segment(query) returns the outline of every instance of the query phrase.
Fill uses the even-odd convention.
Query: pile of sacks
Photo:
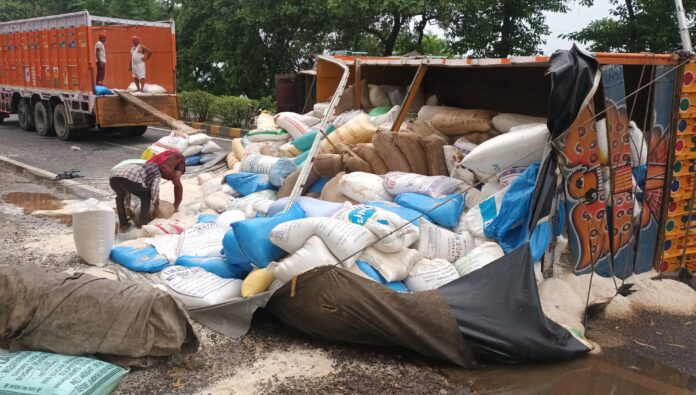
[[[421,104],[418,113],[396,134],[388,130],[399,112],[398,105],[339,113],[329,125],[299,199],[286,210],[288,198],[307,159],[310,148],[329,104],[319,102],[309,114],[261,112],[254,130],[233,141],[227,159],[228,170],[222,174],[201,173],[185,185],[185,196],[201,196],[197,201],[186,202],[171,219],[154,221],[142,228],[149,237],[113,247],[111,259],[131,270],[158,274],[164,287],[192,309],[256,295],[279,287],[308,270],[325,265],[338,266],[403,293],[434,289],[475,271],[535,236],[544,250],[553,231],[547,223],[538,237],[522,231],[548,132],[541,118]],[[176,149],[188,157],[202,154],[210,142],[195,134],[187,137],[166,136],[148,149],[153,156],[159,149]]]
[[[174,150],[182,154],[186,159],[186,166],[194,166],[206,163],[216,159],[223,150],[220,146],[211,140],[209,135],[202,133],[197,133],[189,135],[183,135],[174,133],[163,137],[146,149],[141,156],[140,160],[147,160],[160,153],[169,150]]]

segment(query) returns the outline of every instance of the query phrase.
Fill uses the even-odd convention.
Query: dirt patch
[[[691,376],[696,376],[696,366],[693,362],[693,352],[696,348],[696,339],[693,335],[696,325],[696,315],[677,315],[651,311],[639,311],[628,318],[606,318],[606,313],[590,321],[587,336],[594,341],[602,345],[606,352],[613,348],[637,354],[644,357],[672,367]]]

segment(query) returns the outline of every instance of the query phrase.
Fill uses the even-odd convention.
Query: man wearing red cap
[[[132,36],[131,61],[130,70],[132,73],[136,87],[136,91],[141,91],[144,86],[146,74],[145,62],[151,57],[151,51],[142,45],[140,37],[136,36]]]
[[[183,194],[183,187],[181,181],[181,176],[185,173],[186,169],[185,159],[182,154],[174,150],[168,150],[156,155],[147,161],[147,163],[153,163],[159,166],[160,174],[163,179],[172,181],[174,188],[174,206],[175,210],[178,210],[182,200]]]
[[[105,76],[106,56],[104,43],[106,42],[106,36],[103,32],[99,34],[99,39],[95,46],[95,50],[97,70],[96,81],[96,85],[103,85],[103,83]]]

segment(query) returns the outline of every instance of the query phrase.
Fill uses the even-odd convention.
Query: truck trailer
[[[129,67],[131,60],[131,37],[137,35],[152,54],[147,63],[146,83],[162,86],[168,93],[139,95],[138,98],[162,113],[178,119],[179,113],[176,91],[176,59],[175,26],[173,21],[153,22],[94,16],[86,11],[0,23],[0,123],[11,114],[17,114],[20,127],[27,131],[34,131],[45,136],[55,135],[62,140],[75,140],[86,130],[95,127],[103,131],[118,131],[125,135],[134,136],[144,134],[149,125],[157,125],[162,122],[151,113],[115,95],[96,95],[95,80],[97,71],[95,46],[101,34],[106,35],[106,75],[102,86],[113,89],[126,89],[133,80]]]

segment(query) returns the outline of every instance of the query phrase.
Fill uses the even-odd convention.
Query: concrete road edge
[[[77,181],[71,179],[63,180],[55,180],[56,174],[15,160],[2,155],[0,155],[0,162],[4,163],[18,170],[25,171],[35,176],[48,180],[54,181],[59,185],[71,189],[81,196],[92,196],[96,195],[102,198],[105,198],[111,195],[109,192],[96,188],[92,186],[83,184]]]

